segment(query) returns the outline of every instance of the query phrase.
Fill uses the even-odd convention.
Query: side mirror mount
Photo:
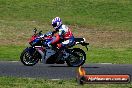
[[[36,35],[37,30],[35,27],[34,30],[33,30]]]

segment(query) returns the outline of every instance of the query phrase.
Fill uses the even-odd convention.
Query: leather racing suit
[[[57,46],[58,48],[69,47],[74,45],[74,37],[70,29],[71,28],[69,28],[65,25],[61,25],[58,29],[58,31],[54,31],[55,32],[55,36],[52,40],[53,41],[51,41],[47,44],[55,45],[53,44],[57,44]],[[57,34],[56,35],[57,32],[59,33]],[[61,40],[61,41],[60,42],[60,40]],[[62,42],[62,40],[63,40],[63,41]]]

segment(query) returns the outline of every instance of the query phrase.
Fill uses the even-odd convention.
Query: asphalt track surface
[[[1,61],[0,64],[0,77],[5,76],[14,77],[35,78],[53,79],[72,79],[76,78],[77,70],[79,68],[75,67],[67,67],[67,65],[65,64],[58,64],[60,65],[55,64],[47,65],[48,64],[39,63],[34,66],[25,66],[20,62],[11,62]],[[85,64],[84,66],[83,64],[84,70],[85,68],[87,74],[127,74],[131,75],[131,80],[132,78],[132,64]]]

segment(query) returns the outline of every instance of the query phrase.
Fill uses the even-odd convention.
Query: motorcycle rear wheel
[[[66,62],[68,66],[73,67],[78,67],[84,64],[86,59],[86,54],[85,53],[82,49],[78,48],[73,48],[72,53],[74,53],[74,55],[71,54],[68,58]]]

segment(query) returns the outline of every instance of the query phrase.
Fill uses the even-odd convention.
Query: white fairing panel
[[[46,61],[50,56],[55,54],[56,52],[54,50],[50,49],[46,49],[46,52],[45,63]]]

